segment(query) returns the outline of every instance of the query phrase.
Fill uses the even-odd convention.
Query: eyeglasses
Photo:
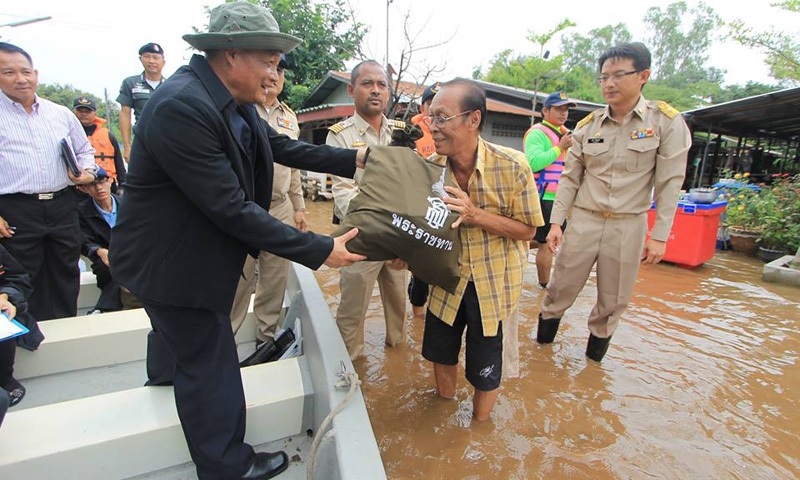
[[[429,127],[433,124],[438,128],[444,127],[446,123],[453,119],[473,112],[475,110],[469,110],[447,117],[439,115],[435,116],[427,116],[423,117],[422,121]]]
[[[631,70],[633,71],[622,72],[618,72],[611,75],[602,75],[597,78],[597,83],[602,84],[606,83],[610,80],[613,80],[615,83],[620,81],[626,76],[634,74],[639,73],[639,70]]]

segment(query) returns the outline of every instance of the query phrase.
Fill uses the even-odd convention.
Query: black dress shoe
[[[537,343],[543,344],[552,343],[557,333],[560,323],[560,318],[548,319],[544,319],[540,312],[539,316],[537,330]]]
[[[272,478],[286,470],[288,468],[289,460],[287,454],[281,450],[277,452],[264,452],[256,453],[252,464],[248,470],[242,478],[242,480],[264,480]]]

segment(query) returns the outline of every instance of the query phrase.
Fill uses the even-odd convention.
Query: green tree
[[[119,140],[121,137],[118,123],[119,115],[119,106],[114,102],[105,103],[105,101],[94,95],[76,88],[71,85],[51,84],[44,84],[42,83],[38,85],[37,94],[42,97],[72,110],[75,98],[82,96],[86,96],[93,100],[97,107],[97,116],[107,120],[107,126]]]
[[[286,73],[286,83],[283,96],[290,105],[300,108],[312,90],[330,70],[345,70],[344,62],[351,59],[363,57],[359,48],[368,29],[362,23],[356,22],[351,11],[346,9],[344,0],[332,0],[324,2],[314,2],[310,0],[263,0],[254,2],[270,9],[282,32],[298,36],[304,40],[303,44],[286,56],[289,69]]]
[[[789,33],[780,31],[758,32],[747,26],[743,20],[734,20],[727,25],[730,37],[744,46],[760,50],[766,55],[765,62],[770,69],[770,75],[783,85],[788,86],[800,85],[800,43],[797,39],[797,32]],[[800,0],[786,0],[772,5],[788,12],[799,20],[797,13],[800,13]]]
[[[562,37],[561,48],[565,72],[563,76],[564,82],[564,88],[570,96],[584,100],[600,103],[604,102],[597,84],[598,68],[597,62],[600,55],[614,45],[631,41],[632,37],[626,25],[621,23],[591,30],[587,36],[575,33]]]
[[[712,9],[701,2],[697,7],[689,9],[683,0],[667,5],[663,10],[659,7],[651,7],[647,12],[644,19],[649,33],[645,41],[653,56],[653,70],[652,75],[654,79],[670,79],[688,75],[696,77],[704,76],[709,79],[719,79],[719,72],[714,69],[705,69],[708,59],[708,51],[713,41],[713,34],[721,24],[720,18]],[[691,20],[687,23],[687,16]]]
[[[549,52],[544,49],[557,33],[576,25],[568,19],[564,19],[554,28],[544,33],[540,34],[529,32],[528,39],[537,46],[538,53],[531,55],[523,55],[513,56],[512,50],[505,50],[494,57],[489,70],[485,75],[481,75],[482,79],[490,82],[538,91],[550,91],[563,88],[564,83],[563,72],[563,57],[559,55],[549,58]]]
[[[713,32],[717,32],[722,22],[718,15],[709,7],[702,3],[690,10],[684,0],[667,5],[664,9],[652,6],[647,12],[644,19],[649,31],[646,42],[653,56],[652,73],[648,95],[668,102],[680,110],[686,110],[709,104],[720,92],[724,74],[722,70],[707,66],[709,59],[708,51],[715,38]]]
[[[648,33],[644,41],[652,53],[651,78],[644,90],[646,98],[664,100],[680,110],[685,110],[773,91],[776,87],[751,82],[743,86],[722,87],[724,71],[709,66],[709,50],[722,23],[717,14],[703,3],[691,9],[683,0],[662,7],[651,7],[644,18]],[[560,54],[549,60],[544,60],[539,56],[525,55],[515,56],[511,50],[502,51],[494,57],[487,72],[483,74],[481,69],[476,69],[475,74],[486,80],[501,84],[531,89],[537,78],[541,79],[539,91],[565,90],[574,98],[601,103],[605,103],[596,81],[598,70],[597,60],[603,52],[615,45],[633,40],[626,24],[620,23],[591,30],[587,35],[575,32],[561,36]],[[782,68],[784,84],[789,76],[785,73],[793,64],[798,72],[796,79],[800,82],[800,66],[796,63],[800,55],[800,49],[792,36],[784,36],[782,40]],[[800,0],[785,0],[780,7],[795,12],[800,11]],[[546,42],[552,38],[553,31],[540,37],[531,34],[530,40]]]
[[[609,25],[601,28],[591,29],[586,37],[578,32],[563,36],[560,49],[563,53],[564,67],[569,70],[579,68],[590,72],[593,78],[597,76],[598,72],[597,62],[600,55],[611,47],[618,44],[632,41],[632,37],[626,25],[621,23],[615,25]]]
[[[778,88],[774,85],[769,85],[751,81],[749,81],[744,85],[731,85],[720,90],[716,96],[713,99],[712,103],[715,104],[723,103],[753,96],[760,95],[772,92]]]

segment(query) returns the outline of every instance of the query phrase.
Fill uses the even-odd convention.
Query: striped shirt
[[[529,241],[515,240],[490,233],[477,226],[461,224],[459,232],[462,248],[459,261],[461,278],[454,294],[432,285],[429,300],[429,307],[432,313],[449,325],[453,324],[468,282],[473,280],[478,295],[484,336],[496,336],[500,322],[506,320],[516,308],[522,291],[524,268],[527,262]],[[525,155],[518,151],[479,140],[476,167],[468,182],[468,194],[473,204],[486,211],[511,218],[531,226],[542,226],[544,222],[534,178]],[[433,155],[430,159],[441,163],[446,161],[443,156]]]
[[[80,167],[91,169],[94,165],[94,151],[79,121],[69,109],[37,96],[30,114],[26,112],[24,107],[0,92],[0,183],[0,195],[19,193],[29,194],[54,192],[74,184],[68,176],[66,167],[60,157],[60,139],[70,136]]]

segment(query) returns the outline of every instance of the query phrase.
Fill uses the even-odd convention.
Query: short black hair
[[[603,66],[606,61],[610,59],[633,59],[634,68],[638,71],[642,71],[651,68],[651,54],[647,47],[642,42],[633,42],[620,44],[610,48],[599,57],[598,64],[598,72],[602,71]]]
[[[481,115],[481,119],[479,125],[479,130],[483,127],[487,115],[486,98],[485,90],[475,81],[468,79],[459,77],[442,84],[441,88],[452,86],[456,86],[464,88],[465,92],[461,99],[461,103],[460,107],[463,112],[470,111],[479,111]]]
[[[381,64],[374,60],[366,60],[361,62],[354,67],[351,72],[350,83],[353,86],[355,86],[362,67],[366,65],[375,65],[382,69],[386,75],[387,83],[390,81],[389,76],[386,72]]]
[[[28,61],[32,68],[33,64],[32,57],[23,49],[15,45],[5,42],[0,42],[0,51],[8,53],[15,53],[22,54]]]

